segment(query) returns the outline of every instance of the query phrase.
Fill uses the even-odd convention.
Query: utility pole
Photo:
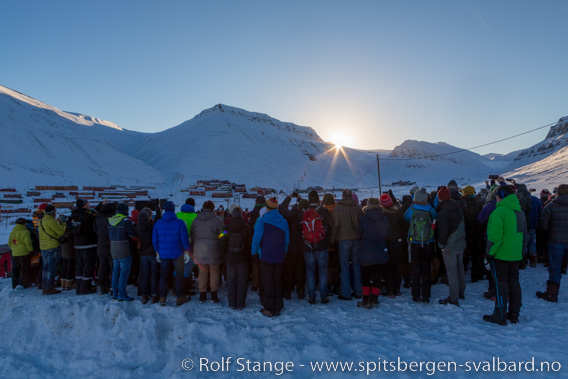
[[[378,153],[376,154],[377,160],[378,175],[379,189],[379,196],[382,195],[381,179],[380,168],[380,164],[379,155]]]

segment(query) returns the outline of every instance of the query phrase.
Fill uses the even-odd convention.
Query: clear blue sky
[[[0,0],[0,83],[67,111],[79,112],[111,121],[130,130],[153,132],[170,128],[219,103],[264,113],[281,120],[313,127],[325,141],[341,139],[344,145],[365,149],[380,148],[391,149],[407,139],[446,142],[465,149],[549,124],[568,114],[568,30],[566,22],[568,0],[461,1],[457,0],[373,1],[250,1],[238,0],[216,1],[104,1],[54,1]],[[543,139],[547,130],[474,151],[505,153],[531,145]]]

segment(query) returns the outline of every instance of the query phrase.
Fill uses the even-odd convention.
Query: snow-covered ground
[[[482,297],[488,282],[467,283],[466,300],[460,302],[460,307],[439,305],[436,300],[446,297],[448,289],[443,283],[433,286],[432,302],[428,305],[412,303],[408,289],[403,289],[403,296],[393,299],[381,297],[379,308],[371,310],[357,308],[355,301],[345,302],[333,297],[328,305],[309,305],[306,300],[288,299],[279,318],[266,318],[259,313],[260,306],[257,294],[249,292],[245,311],[233,311],[228,308],[225,284],[220,289],[221,304],[198,303],[196,298],[177,308],[171,295],[167,306],[142,305],[138,298],[133,302],[117,302],[98,294],[77,296],[71,291],[45,298],[36,288],[12,291],[9,279],[0,279],[0,323],[3,327],[0,348],[0,377],[176,377],[260,377],[264,375],[247,371],[247,360],[251,361],[248,368],[255,369],[255,362],[272,363],[271,375],[303,378],[316,376],[310,365],[316,362],[355,362],[351,372],[336,372],[333,377],[364,377],[367,366],[382,370],[369,374],[396,377],[428,377],[436,368],[435,377],[566,377],[568,366],[566,343],[568,336],[568,291],[562,287],[558,305],[536,299],[535,291],[542,290],[547,278],[546,269],[540,265],[535,269],[521,271],[523,302],[519,324],[505,327],[482,322],[482,315],[492,312],[493,303]],[[481,370],[498,357],[501,362],[534,360],[536,369],[540,369],[540,361],[548,361],[557,372],[524,372],[530,365],[522,367],[523,372],[475,372],[475,367]],[[451,362],[456,372],[446,373],[432,363],[423,363],[422,372],[395,372],[389,364],[382,366],[384,360],[397,362],[398,358],[406,362]],[[231,357],[227,372],[205,372],[199,359],[208,359],[209,369],[220,369],[216,363]],[[129,286],[128,293],[135,295],[136,289]],[[288,371],[278,362],[287,362]]]

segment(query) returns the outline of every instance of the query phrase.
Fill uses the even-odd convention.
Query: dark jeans
[[[351,297],[352,292],[356,295],[361,296],[362,289],[361,288],[361,269],[360,254],[358,249],[359,241],[355,239],[351,240],[338,241],[339,256],[341,269],[340,275],[341,281],[341,294],[345,297]]]
[[[110,289],[110,273],[111,275],[113,261],[110,253],[98,256],[99,260],[98,273],[98,279],[101,290],[106,290]]]
[[[156,255],[144,255],[140,257],[140,291],[141,295],[150,296],[159,296],[159,291],[160,265],[156,260]]]
[[[176,273],[175,282],[175,293],[176,297],[183,297],[183,287],[184,279],[183,275],[184,269],[184,258],[183,253],[180,257],[173,259],[167,259],[163,258],[161,259],[160,278],[160,298],[167,298],[168,288],[168,278],[172,271],[172,266]]]
[[[386,277],[386,288],[388,292],[395,292],[400,291],[400,288],[402,280],[402,276],[403,262],[406,258],[406,252],[403,243],[399,242],[400,243],[390,244],[388,245],[389,255],[389,260],[386,265],[385,275]]]
[[[284,263],[278,263],[274,264],[265,262],[261,260],[259,261],[260,267],[260,277],[262,281],[263,289],[263,307],[275,315],[279,314],[284,305],[282,293],[282,274]]]
[[[127,282],[129,277],[132,264],[132,258],[130,255],[129,257],[120,259],[113,259],[112,290],[113,288],[113,298],[124,299],[128,299],[129,297],[126,291]]]
[[[226,262],[228,298],[229,307],[234,308],[244,308],[246,304],[246,301],[248,285],[247,281],[249,268],[248,267],[248,262],[240,263],[234,263]]]
[[[422,296],[422,299],[429,299],[431,296],[431,266],[433,257],[435,250],[434,243],[426,243],[422,246],[418,243],[412,243],[411,246],[412,282],[412,297],[418,297]]]
[[[26,288],[30,287],[30,278],[31,270],[30,263],[31,259],[30,254],[26,256],[18,256],[16,257],[12,256],[12,288],[15,289],[19,284]]]
[[[75,278],[76,262],[75,258],[69,259],[63,258],[62,261],[62,265],[61,278],[67,280],[72,280]]]
[[[518,316],[522,305],[522,295],[519,280],[519,271],[520,261],[506,261],[494,259],[491,265],[492,267],[492,275],[494,276],[496,283],[496,298],[494,314],[502,320],[506,319],[507,309],[510,314]]]
[[[84,280],[89,282],[93,279],[96,257],[96,247],[93,248],[81,249],[76,248],[76,270],[75,277],[76,281],[79,280]]]
[[[562,275],[561,271],[563,264],[563,260],[568,253],[568,244],[561,244],[549,242],[548,246],[548,250],[549,258],[550,265],[548,269],[549,273],[549,280],[556,283],[560,283]]]
[[[42,289],[47,290],[54,288],[54,282],[56,274],[57,269],[59,265],[61,258],[61,246],[55,247],[57,248],[42,251],[42,260],[43,264],[42,279]]]
[[[303,251],[291,251],[289,250],[284,262],[283,277],[283,290],[286,294],[292,292],[295,286],[297,292],[302,292],[305,290],[306,282],[306,270]]]
[[[306,268],[306,273],[308,292],[309,298],[315,300],[316,292],[316,265],[318,274],[320,296],[322,300],[327,297],[328,290],[327,283],[328,249],[323,251],[311,252],[304,252],[304,257]]]

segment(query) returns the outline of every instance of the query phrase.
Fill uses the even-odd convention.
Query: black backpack
[[[239,254],[244,252],[244,244],[243,237],[241,233],[233,232],[230,235],[228,245],[229,252],[232,254]]]

